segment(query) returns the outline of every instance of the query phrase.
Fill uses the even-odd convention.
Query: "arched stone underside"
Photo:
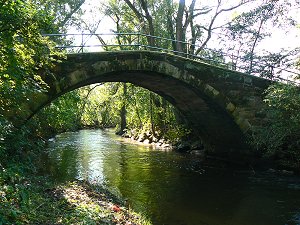
[[[72,54],[68,55],[66,60],[57,64],[53,71],[53,77],[48,76],[44,78],[50,87],[47,93],[34,93],[29,97],[29,101],[22,106],[21,121],[29,118],[41,108],[59,96],[74,89],[90,84],[102,82],[128,82],[143,87],[159,94],[175,106],[182,114],[189,123],[192,129],[198,133],[206,147],[220,153],[237,152],[245,147],[245,134],[250,131],[252,126],[258,126],[261,119],[257,116],[263,107],[262,96],[263,91],[269,85],[269,81],[228,70],[192,60],[164,53],[144,51],[125,51],[121,52],[107,52]]]

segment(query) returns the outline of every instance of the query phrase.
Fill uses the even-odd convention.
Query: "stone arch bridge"
[[[148,89],[162,96],[177,108],[182,114],[191,127],[201,138],[206,148],[219,153],[226,154],[230,152],[244,151],[246,149],[245,136],[250,133],[253,127],[260,126],[263,119],[263,103],[262,98],[264,90],[269,86],[271,81],[252,76],[178,56],[160,52],[142,51],[117,51],[109,52],[68,54],[67,59],[57,64],[53,70],[53,76],[42,77],[50,86],[46,93],[34,93],[28,97],[28,101],[21,106],[21,112],[18,116],[19,121],[24,121],[31,117],[40,109],[61,95],[77,88],[94,83],[105,82],[128,82]]]

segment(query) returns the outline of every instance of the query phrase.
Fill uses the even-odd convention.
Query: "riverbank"
[[[219,162],[214,166],[205,166],[198,157],[190,154],[181,154],[171,151],[156,151],[146,147],[123,143],[116,140],[116,136],[101,130],[83,130],[76,132],[69,132],[58,135],[54,141],[48,145],[47,154],[49,161],[36,157],[30,157],[37,165],[43,165],[44,170],[39,173],[35,171],[30,172],[31,176],[27,176],[24,172],[11,168],[22,168],[18,165],[2,165],[10,170],[6,177],[7,192],[14,193],[16,201],[11,197],[10,203],[0,209],[5,210],[10,218],[2,224],[82,224],[86,221],[90,224],[98,220],[98,224],[125,224],[132,217],[120,214],[122,209],[127,213],[127,208],[122,205],[131,205],[134,209],[147,214],[154,224],[198,224],[202,222],[206,224],[242,224],[246,225],[259,224],[285,224],[297,217],[299,202],[299,179],[295,177],[278,176],[275,172],[261,173],[256,171],[253,173],[246,170],[223,168]],[[84,182],[74,181],[77,178],[104,183],[114,193],[118,193],[129,201],[125,204],[116,200],[98,186]],[[107,223],[97,216],[104,212],[109,212]],[[14,219],[9,212],[13,210],[17,211]],[[17,161],[26,161],[25,153]],[[26,170],[30,170],[30,163],[26,163]],[[141,222],[129,222],[133,224],[144,224]],[[217,208],[223,211],[222,216]],[[273,215],[284,215],[279,218]],[[48,176],[38,176],[44,173]]]
[[[155,224],[241,224],[245,225],[262,224],[284,224],[297,213],[298,201],[293,200],[299,199],[299,191],[298,178],[294,177],[279,176],[275,173],[263,173],[259,171],[251,171],[241,168],[231,168],[226,162],[214,161],[209,164],[201,162],[198,156],[190,154],[183,154],[172,151],[156,150],[146,146],[131,144],[121,141],[114,133],[101,130],[80,130],[82,131],[65,133],[57,136],[55,141],[49,147],[49,152],[51,173],[61,180],[77,177],[106,184],[114,193],[118,193],[126,198],[133,208],[148,215]],[[280,218],[274,217],[274,215],[285,215]],[[284,204],[279,203],[276,201],[284,202]],[[225,213],[220,214],[220,210]],[[237,216],[232,219],[232,215]]]
[[[124,201],[112,194],[102,186],[83,181],[75,180],[58,184],[52,181],[50,177],[39,175],[39,168],[35,163],[39,164],[41,158],[37,149],[36,153],[26,157],[24,155],[14,157],[5,162],[0,161],[0,224],[6,225],[13,224],[72,224],[96,224],[149,225],[152,223],[129,208]]]
[[[296,165],[282,157],[281,158],[271,157],[267,155],[253,151],[253,154],[243,155],[238,155],[235,157],[223,157],[218,155],[212,154],[205,149],[203,143],[199,140],[193,138],[185,140],[184,139],[180,139],[175,142],[171,142],[170,140],[160,139],[155,137],[149,132],[137,134],[136,132],[128,131],[123,134],[118,136],[120,137],[120,141],[133,144],[147,146],[152,148],[161,150],[166,151],[175,151],[184,154],[189,154],[193,155],[199,159],[203,165],[212,165],[216,167],[221,167],[234,168],[239,169],[248,170],[252,173],[255,173],[255,171],[266,171],[274,174],[283,175],[300,175],[299,165]],[[116,133],[111,129],[107,129],[111,132]]]
[[[198,139],[185,137],[185,139],[183,136],[179,138],[171,139],[166,138],[157,136],[155,136],[149,131],[140,133],[134,130],[127,130],[123,133],[121,134],[115,133],[119,136],[123,138],[126,142],[131,143],[137,144],[145,146],[150,146],[155,149],[170,150],[176,151],[179,152],[195,154],[199,154],[203,155],[205,150],[203,145],[201,141]]]

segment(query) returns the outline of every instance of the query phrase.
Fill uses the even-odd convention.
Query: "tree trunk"
[[[149,12],[147,4],[148,3],[144,0],[140,0],[143,11],[144,10],[147,22],[148,22],[149,30],[150,37],[147,37],[148,41],[148,43],[149,45],[154,47],[155,45],[155,40],[153,36],[155,35],[154,30],[153,19]]]
[[[185,24],[187,25],[189,24],[190,26],[192,38],[191,36],[191,43],[189,49],[187,49],[189,53],[189,54],[193,55],[195,51],[196,35],[196,31],[194,25],[193,16],[194,18],[194,9],[196,1],[197,0],[193,0],[190,6],[189,11],[189,16],[188,20],[190,20]],[[186,29],[185,27],[185,33],[186,31],[187,27]]]
[[[102,85],[102,83],[100,83],[96,85],[90,89],[88,91],[87,95],[84,97],[82,106],[81,107],[79,111],[80,111],[79,116],[78,114],[77,120],[80,121],[84,113],[86,104],[87,104],[89,96],[95,88],[96,88]]]
[[[251,48],[250,55],[250,64],[247,72],[250,74],[253,72],[253,66],[254,52],[258,39],[260,35],[261,30],[264,23],[264,22],[263,18],[260,23],[259,28],[256,34],[255,35],[254,43],[253,44]]]
[[[120,129],[117,133],[118,135],[122,135],[124,134],[127,127],[126,116],[127,110],[126,112],[126,107],[127,91],[127,84],[125,83],[123,83],[123,104],[120,111],[120,118],[121,120],[120,125]]]
[[[176,41],[175,40],[176,38],[174,34],[175,33],[174,30],[172,17],[172,13],[171,13],[170,9],[166,9],[168,10],[167,13],[167,29],[169,37],[169,38],[173,40],[172,43],[172,48],[175,52],[177,47],[176,45]]]
[[[71,12],[70,12],[65,16],[64,20],[59,22],[58,25],[58,27],[64,27],[74,14],[80,9],[83,4],[84,4],[85,0],[80,1],[72,10],[71,8]]]
[[[185,0],[180,0],[177,14],[176,27],[176,51],[181,52],[183,52],[183,47],[181,41],[183,41],[183,17],[185,5]]]
[[[153,115],[153,99],[154,97],[152,93],[150,91],[149,93],[149,97],[150,111],[150,115],[151,131],[153,136],[155,137],[156,135],[155,131],[155,127]]]

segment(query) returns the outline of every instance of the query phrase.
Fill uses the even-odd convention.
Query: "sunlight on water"
[[[242,171],[204,166],[196,156],[180,154],[174,152],[150,149],[152,147],[127,143],[110,132],[105,132],[101,130],[83,130],[78,132],[61,134],[49,145],[49,159],[46,164],[48,172],[58,181],[65,181],[75,179],[86,179],[104,184],[110,189],[127,199],[132,207],[137,211],[141,211],[150,217],[154,224],[160,224],[171,225],[175,224],[190,225],[295,225],[300,224],[300,179],[295,177],[278,177],[272,174],[260,173],[252,174],[247,171]]]

